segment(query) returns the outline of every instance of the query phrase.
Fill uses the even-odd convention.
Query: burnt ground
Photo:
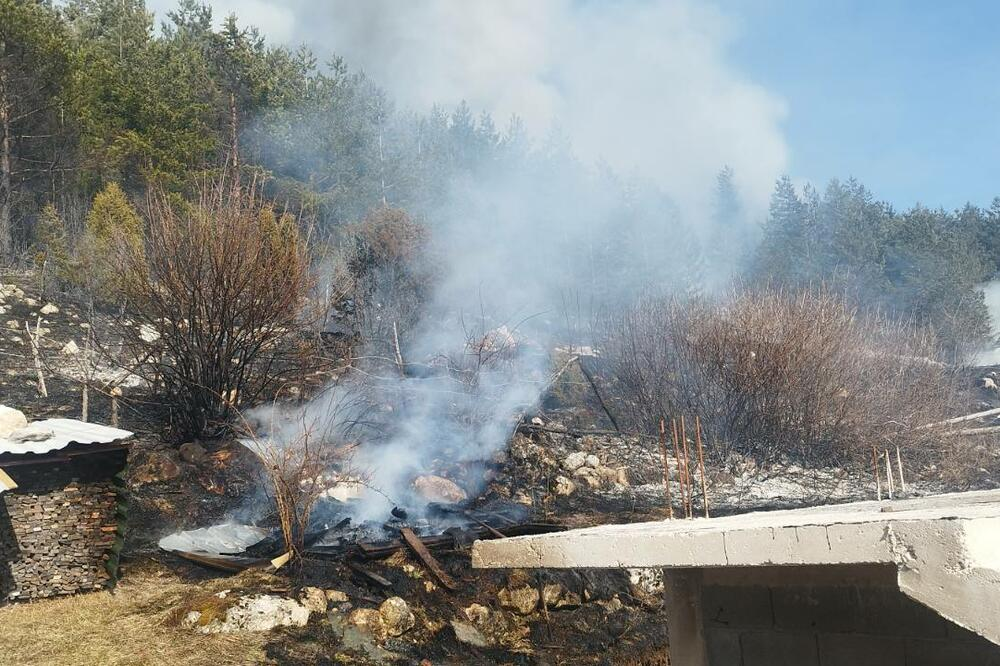
[[[436,664],[667,664],[667,635],[656,576],[643,571],[479,571],[471,569],[467,549],[435,554],[460,587],[455,593],[442,588],[423,564],[405,551],[364,565],[390,583],[384,587],[339,561],[313,560],[251,584],[248,589],[295,596],[306,586],[343,592],[348,600],[301,628],[279,628],[264,639],[267,659],[280,664]],[[524,504],[531,520],[557,521],[571,527],[661,519],[665,517],[661,458],[656,442],[635,437],[585,433],[611,428],[582,378],[569,373],[542,403],[534,425],[516,432],[508,448],[486,466],[486,489],[475,487],[480,468],[460,468],[443,461],[438,472],[458,483],[484,503],[499,499]],[[123,561],[124,577],[160,567],[181,578],[194,600],[201,590],[227,584],[229,577],[157,550],[156,541],[169,532],[246,519],[249,507],[260,507],[261,470],[256,457],[236,441],[201,441],[205,457],[183,457],[164,432],[161,407],[144,399],[141,387],[126,387],[120,406],[121,426],[137,432],[128,467],[129,531]],[[102,320],[69,296],[42,296],[30,275],[7,275],[0,278],[4,311],[0,318],[0,402],[23,410],[30,419],[79,416],[83,372],[96,377],[90,396],[90,420],[109,422],[111,402],[102,390],[121,377],[113,368],[81,362],[81,355],[63,351],[71,339],[81,350],[90,324],[101,334]],[[794,481],[716,470],[711,474],[709,492],[715,514],[869,498],[871,489],[834,471],[810,475],[793,469]],[[404,599],[416,617],[416,626],[399,637],[375,640],[345,623],[351,611],[376,608],[390,596]],[[43,315],[42,359],[49,396],[39,397],[35,367],[23,327],[26,320],[34,327],[42,306],[52,301],[60,311]],[[506,600],[515,591],[549,585],[562,591],[558,605],[519,610]],[[474,617],[488,645],[481,648],[458,639],[452,621],[471,622]],[[983,403],[998,404],[997,390],[982,388]],[[169,611],[176,622],[182,606]]]
[[[260,590],[295,596],[304,585],[345,592],[350,602],[304,627],[278,629],[266,637],[265,653],[276,664],[369,664],[393,662],[407,664],[667,664],[665,624],[655,581],[633,582],[627,572],[569,571],[563,572],[473,571],[467,550],[434,554],[461,586],[455,593],[443,589],[420,562],[405,552],[364,565],[392,584],[386,588],[337,561],[309,560],[296,570],[282,570]],[[149,401],[142,390],[93,350],[87,355],[88,327],[93,327],[95,339],[108,340],[108,318],[70,295],[43,293],[33,274],[0,275],[0,403],[21,409],[30,420],[55,417],[80,418],[84,380],[89,384],[89,421],[111,422],[110,386],[124,386],[119,404],[120,425],[136,433],[126,472],[129,504],[129,530],[121,568],[126,581],[131,570],[141,577],[162,567],[191,587],[190,598],[197,598],[200,587],[223,584],[229,577],[157,550],[156,543],[163,534],[244,518],[249,506],[260,504],[261,471],[256,457],[233,440],[200,442],[208,456],[196,461],[183,458],[162,424],[163,408]],[[534,456],[517,458],[510,454],[499,456],[486,472],[493,479],[481,499],[512,498],[529,505],[530,518],[561,521],[571,525],[642,519],[657,516],[654,506],[639,507],[582,487],[572,498],[555,497],[548,469]],[[385,599],[397,596],[406,600],[417,619],[416,627],[399,637],[358,644],[356,632],[345,633],[342,620],[350,609],[377,608]],[[499,602],[503,591],[559,585],[571,601],[522,613]],[[489,620],[479,624],[490,645],[480,648],[457,639],[452,620],[468,621],[477,604],[489,610]],[[41,396],[25,322],[34,330],[41,316],[40,355],[48,396]],[[451,468],[448,475],[471,490],[480,470]],[[41,312],[51,302],[59,311]]]

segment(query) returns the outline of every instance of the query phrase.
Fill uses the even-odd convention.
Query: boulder
[[[193,610],[185,618],[185,623],[193,627],[200,633],[206,634],[269,631],[280,626],[305,626],[310,616],[310,610],[294,600],[268,595],[258,595],[242,598],[226,610],[224,617],[213,619],[206,623],[202,623],[202,612]]]
[[[581,451],[577,451],[570,454],[564,459],[562,465],[565,470],[573,472],[577,470],[585,465],[587,460],[587,454]]]
[[[0,437],[7,437],[15,431],[26,427],[28,424],[26,417],[22,412],[16,409],[2,405],[0,405]]]
[[[40,310],[41,315],[51,315],[59,313],[59,308],[51,302],[44,305]]]
[[[383,602],[380,606],[378,612],[381,618],[385,633],[389,636],[399,636],[413,628],[415,624],[415,617],[405,600],[399,597],[391,597]]]
[[[458,503],[467,500],[468,495],[461,487],[446,478],[434,475],[423,475],[415,478],[413,482],[413,487],[419,495],[429,502]]]
[[[181,459],[189,464],[202,465],[209,461],[208,453],[202,445],[196,442],[186,442],[179,447],[179,454]]]
[[[586,456],[586,465],[592,468],[596,468],[600,466],[600,461],[597,455],[591,454]]]
[[[61,348],[61,353],[67,355],[74,355],[79,354],[80,350],[78,346],[74,340],[70,340]]]
[[[498,601],[502,607],[516,612],[522,615],[527,615],[533,612],[539,604],[539,594],[537,589],[527,586],[515,588],[504,588],[499,591],[498,596]]]

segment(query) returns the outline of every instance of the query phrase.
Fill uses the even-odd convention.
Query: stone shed
[[[120,524],[125,512],[119,504],[119,474],[125,467],[129,431],[67,419],[48,419],[17,429],[0,438],[0,603],[49,597],[105,588],[116,578],[122,535]]]
[[[671,664],[690,666],[1000,666],[1000,491],[984,491],[889,502],[869,502],[739,515],[720,518],[604,526],[552,534],[477,542],[473,548],[473,566],[489,568],[656,568],[663,569]]]

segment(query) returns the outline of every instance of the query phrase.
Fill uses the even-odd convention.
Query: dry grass
[[[64,665],[99,664],[103,666],[150,665],[221,666],[267,663],[263,649],[268,634],[202,635],[177,625],[176,619],[193,606],[216,592],[242,586],[239,578],[186,582],[156,564],[151,563],[132,570],[114,592],[104,592],[16,605],[0,608],[0,664]]]

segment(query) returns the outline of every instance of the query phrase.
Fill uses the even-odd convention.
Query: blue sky
[[[729,52],[734,66],[787,102],[789,113],[782,124],[789,149],[788,171],[794,178],[822,185],[831,178],[856,176],[880,197],[900,208],[920,202],[933,207],[955,208],[969,201],[985,206],[1000,193],[1000,39],[1000,3],[983,1],[835,0],[831,1],[721,0],[720,7],[737,21],[737,36]]]

